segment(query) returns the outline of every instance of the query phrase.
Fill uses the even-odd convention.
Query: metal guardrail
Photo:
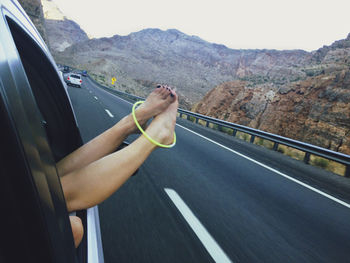
[[[198,123],[198,120],[202,120],[206,122],[206,126],[208,127],[210,123],[217,125],[220,131],[223,127],[228,128],[233,130],[233,136],[236,136],[238,130],[239,131],[251,135],[250,142],[254,143],[256,137],[271,141],[274,143],[273,150],[277,151],[280,144],[305,152],[304,163],[309,164],[310,159],[310,155],[314,155],[319,156],[338,163],[342,164],[346,167],[344,177],[350,177],[350,156],[342,153],[337,152],[327,149],[313,145],[288,138],[277,135],[241,125],[206,116],[186,110],[182,109],[178,109],[181,118],[184,113],[189,121],[190,117],[194,118],[196,123]],[[109,92],[134,102],[140,100],[144,100],[144,98],[136,96],[130,94],[106,87],[95,81],[93,78],[89,77],[89,79],[105,90]]]

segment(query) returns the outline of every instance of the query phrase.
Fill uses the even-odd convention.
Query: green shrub
[[[223,127],[222,128],[222,132],[226,133],[227,134],[232,135],[233,134],[233,130],[231,128]]]
[[[196,118],[192,116],[189,116],[189,120],[192,122],[195,122]]]
[[[251,136],[246,133],[243,133],[243,137],[242,135],[243,139],[243,140],[248,141],[249,141]]]
[[[285,149],[280,147],[278,147],[277,151],[283,154],[285,153]]]
[[[264,139],[260,138],[256,138],[255,142],[256,144],[261,146],[264,145]]]
[[[316,157],[314,161],[313,162],[314,165],[319,167],[324,168],[328,167],[329,163],[329,161],[323,158]]]

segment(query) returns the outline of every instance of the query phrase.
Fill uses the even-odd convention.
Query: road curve
[[[215,262],[225,262],[225,255],[231,262],[350,262],[350,212],[349,208],[280,175],[199,136],[177,125],[176,131],[178,139],[177,145],[172,150],[158,149],[152,154],[140,169],[138,175],[132,178],[112,196],[99,206],[103,244],[106,262]],[[111,126],[124,116],[130,113],[131,105],[97,87],[85,77],[82,88],[68,88],[81,132],[85,142]],[[176,193],[222,251],[221,258],[216,258],[197,233],[165,190],[170,189]],[[245,152],[250,147],[240,141],[234,151]],[[283,172],[291,176],[297,169]],[[316,169],[308,166],[304,172]],[[183,121],[179,120],[180,125],[186,125]]]

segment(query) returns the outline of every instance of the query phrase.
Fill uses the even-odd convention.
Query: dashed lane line
[[[105,109],[106,113],[112,118],[114,117],[112,113],[107,109]]]
[[[199,239],[206,249],[215,262],[220,262],[224,263],[228,262],[232,262],[216,241],[214,239],[207,230],[193,213],[190,209],[178,194],[177,192],[172,189],[166,188],[165,187],[165,191],[171,200],[175,205],[186,221],[190,226]]]

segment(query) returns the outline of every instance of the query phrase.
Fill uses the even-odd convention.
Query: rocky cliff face
[[[218,86],[209,92],[194,108],[196,112],[206,115],[270,132],[348,154],[350,154],[350,47],[350,37],[344,40],[335,42],[332,46],[326,47],[312,53],[310,68],[316,69],[320,72],[312,71],[308,75],[315,75],[302,80],[284,84],[277,89],[272,83],[256,84],[246,81],[238,81],[228,82]]]
[[[51,50],[51,52],[62,52],[68,47],[74,44],[85,41],[89,39],[86,33],[82,30],[78,24],[64,16],[54,2],[50,0],[41,0],[42,4],[45,21],[45,26],[47,35],[47,39]]]
[[[114,75],[117,79],[118,88],[124,90],[129,89],[142,96],[142,90],[148,92],[148,87],[141,87],[139,81],[153,83],[163,82],[175,86],[183,97],[187,99],[187,104],[191,105],[199,100],[211,89],[220,83],[236,79],[245,79],[258,82],[265,80],[273,80],[276,84],[283,83],[299,78],[305,78],[306,74],[302,69],[308,58],[309,53],[300,50],[288,51],[264,50],[234,50],[221,45],[209,43],[195,36],[189,36],[175,29],[164,31],[157,29],[147,29],[125,36],[115,36],[111,38],[94,39],[73,45],[63,52],[55,54],[57,61],[86,69],[97,74],[105,75],[109,79]],[[97,64],[103,64],[103,67],[96,67]]]
[[[18,0],[18,1],[30,18],[45,42],[47,43],[47,38],[46,34],[45,21],[43,13],[43,9],[40,0]]]
[[[78,24],[64,16],[63,14],[52,0],[19,0],[19,2],[32,21],[42,37],[50,49],[52,53],[65,51],[64,50],[68,47],[76,43],[85,41],[89,39],[86,33],[82,30]]]

